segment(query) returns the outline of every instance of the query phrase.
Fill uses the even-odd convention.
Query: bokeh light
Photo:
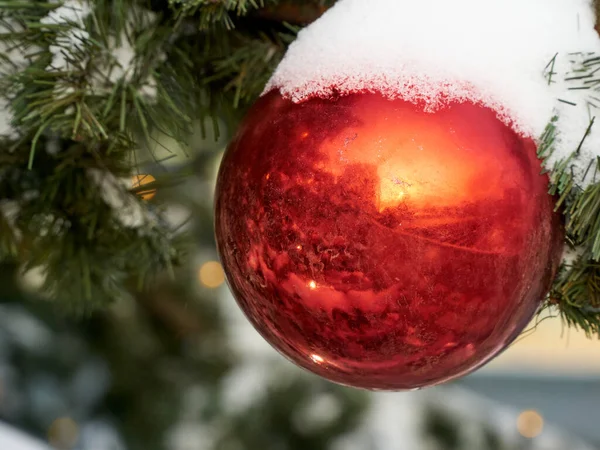
[[[157,180],[151,175],[145,174],[134,175],[132,181],[132,186],[134,189],[154,182]],[[146,190],[140,190],[137,194],[144,200],[149,200],[153,198],[156,194],[156,189],[150,188]]]
[[[79,435],[79,428],[76,422],[72,419],[68,417],[62,417],[55,420],[50,426],[48,430],[48,442],[55,448],[61,450],[69,450],[74,448],[77,442]]]
[[[201,266],[199,272],[199,280],[202,285],[209,288],[216,288],[222,285],[225,280],[225,276],[222,267],[220,263],[216,261],[208,261]]]
[[[518,416],[517,421],[517,429],[521,435],[527,438],[534,438],[538,436],[542,431],[544,426],[544,422],[543,418],[537,411],[531,410],[525,410]]]

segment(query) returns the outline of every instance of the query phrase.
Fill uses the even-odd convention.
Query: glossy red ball
[[[222,160],[216,191],[216,233],[218,248],[231,290],[250,321],[268,342],[296,364],[337,383],[370,389],[407,390],[438,384],[473,371],[503,350],[523,330],[539,307],[556,272],[562,250],[562,226],[536,155],[536,145],[500,122],[492,110],[469,103],[454,103],[434,113],[424,112],[421,106],[399,100],[388,100],[376,94],[355,94],[329,100],[313,99],[297,104],[272,91],[258,100],[245,119]]]

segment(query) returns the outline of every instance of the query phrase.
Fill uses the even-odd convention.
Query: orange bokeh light
[[[543,418],[537,411],[533,410],[526,410],[519,415],[517,419],[517,428],[519,432],[522,436],[530,439],[534,438],[538,436],[542,433],[544,426],[544,422]]]
[[[156,180],[152,175],[146,174],[139,174],[133,176],[132,181],[132,188],[136,189],[151,183],[155,182]],[[150,200],[155,196],[157,192],[155,188],[149,188],[147,189],[139,190],[136,195],[140,196],[144,200]]]
[[[223,284],[225,280],[225,276],[222,267],[220,263],[216,261],[208,261],[200,267],[198,275],[200,283],[204,286],[210,288],[216,288]]]

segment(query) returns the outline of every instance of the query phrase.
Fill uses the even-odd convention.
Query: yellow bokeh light
[[[216,288],[220,286],[225,280],[225,275],[222,267],[220,263],[216,261],[210,261],[205,263],[200,267],[199,274],[199,279],[200,283],[206,287],[211,288]]]
[[[132,187],[135,189],[148,184],[155,182],[157,180],[153,176],[148,174],[144,175],[137,175],[133,176],[132,183]],[[156,189],[150,188],[146,190],[140,190],[136,193],[144,200],[149,200],[153,198],[156,193]]]
[[[517,419],[517,429],[521,435],[527,438],[534,438],[538,436],[542,431],[544,426],[544,422],[543,418],[537,411],[531,410],[526,410],[519,415]]]
[[[74,448],[79,438],[79,429],[77,423],[72,419],[68,417],[62,417],[55,420],[50,426],[48,430],[48,440],[51,445],[57,449],[64,450],[69,450]]]
[[[309,283],[310,290],[311,289],[316,289],[317,285],[315,281],[311,280]]]

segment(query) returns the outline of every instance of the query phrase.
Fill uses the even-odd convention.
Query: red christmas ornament
[[[422,106],[365,93],[328,100],[314,98],[297,105],[273,90],[259,100],[248,115],[226,153],[219,173],[216,196],[216,233],[219,250],[231,289],[242,309],[265,339],[293,362],[332,381],[360,388],[402,390],[434,385],[471,372],[502,351],[522,331],[537,310],[557,270],[562,248],[562,227],[538,160],[534,141],[521,137],[498,119],[492,110],[469,103],[454,103],[434,113],[424,113]]]

